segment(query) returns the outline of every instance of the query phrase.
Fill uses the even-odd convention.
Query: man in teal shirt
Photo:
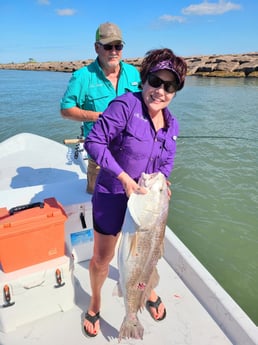
[[[83,122],[84,132],[86,138],[101,113],[106,109],[110,101],[128,91],[139,91],[140,77],[138,70],[133,66],[122,61],[123,40],[121,31],[117,25],[107,22],[99,26],[96,32],[95,50],[97,54],[96,60],[89,65],[82,68],[74,72],[70,80],[66,91],[61,101],[61,115],[65,118],[77,121]],[[92,193],[94,189],[95,182],[99,168],[93,160],[89,158],[87,177],[87,192]]]

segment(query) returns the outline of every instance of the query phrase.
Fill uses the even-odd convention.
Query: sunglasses
[[[164,85],[164,90],[169,93],[174,93],[177,89],[177,85],[176,81],[165,81],[160,78],[154,74],[150,73],[149,73],[147,77],[148,82],[151,87],[158,88],[162,86],[160,85]]]
[[[105,44],[97,43],[100,45],[105,49],[103,50],[110,51],[114,48],[116,49],[114,50],[121,51],[123,48],[123,44],[119,44],[113,45],[109,44]]]

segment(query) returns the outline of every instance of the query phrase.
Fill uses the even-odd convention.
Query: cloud
[[[76,10],[67,8],[68,9],[57,9],[56,11],[57,15],[62,16],[73,16],[76,12]]]
[[[220,0],[216,3],[212,3],[205,0],[204,2],[196,5],[191,5],[183,9],[182,12],[185,15],[216,15],[223,14],[229,11],[237,10],[241,10],[241,5],[235,4],[229,1],[227,2],[224,0]]]
[[[174,16],[166,14],[161,16],[160,15],[159,20],[160,20],[164,22],[174,22],[181,23],[185,22],[185,18],[181,16]]]
[[[37,1],[39,5],[50,5],[50,1],[48,0],[39,0]]]

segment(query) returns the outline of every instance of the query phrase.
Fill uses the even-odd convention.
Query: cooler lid
[[[35,224],[37,224],[37,228],[39,228],[57,221],[64,221],[68,218],[62,206],[56,199],[52,197],[44,200],[44,202],[39,202],[30,204],[22,205],[12,208],[9,211],[5,208],[0,208],[0,237],[4,236],[17,234],[17,232],[35,230]]]

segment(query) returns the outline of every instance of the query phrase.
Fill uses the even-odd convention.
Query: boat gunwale
[[[249,317],[200,262],[168,226],[166,229],[164,258],[173,269],[188,288],[211,316],[222,330],[234,344],[244,345],[258,345],[258,328]]]

